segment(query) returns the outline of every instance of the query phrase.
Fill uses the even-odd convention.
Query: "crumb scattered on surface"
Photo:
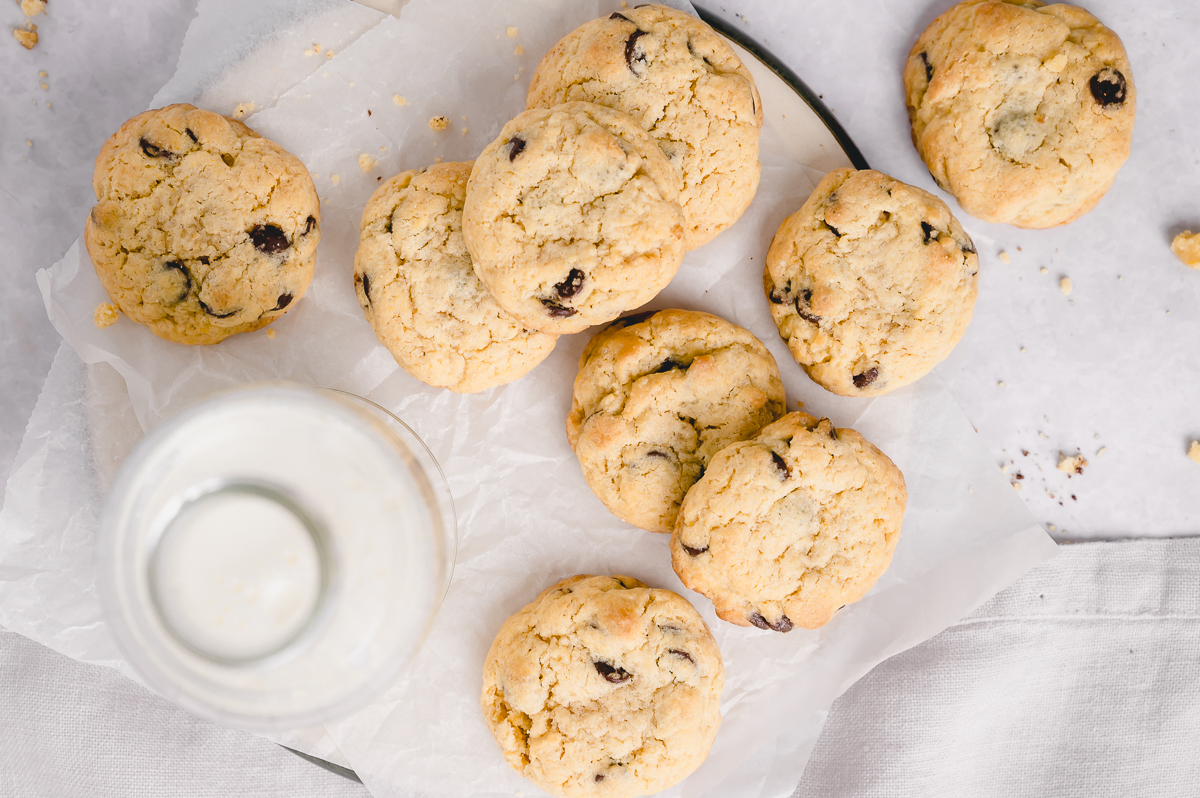
[[[1181,262],[1195,269],[1200,269],[1200,233],[1193,234],[1190,230],[1186,230],[1175,237],[1171,245],[1171,249]]]
[[[39,77],[43,78],[48,77],[48,73],[44,70],[40,70],[38,74]]]
[[[1026,353],[1026,347],[1022,346],[1021,348],[1020,346],[1020,352],[1024,353],[1025,351]]]
[[[30,23],[24,27],[12,29],[13,36],[21,46],[30,51],[38,42],[37,25]]]
[[[394,94],[392,99],[395,105],[400,106],[406,105],[407,101],[404,97],[398,94]]]
[[[1012,258],[1007,251],[1002,250],[998,253],[998,257],[1001,262],[1005,264],[1011,264]]]
[[[1022,487],[1020,483],[1018,482],[1011,482],[1012,486],[1015,490],[1020,491]]]
[[[34,17],[43,13],[47,5],[46,0],[19,0],[21,11],[26,17]]]
[[[1005,382],[1003,380],[999,380],[1001,381],[998,381],[998,387],[1003,387],[1005,386]]]
[[[465,127],[464,127],[462,128],[461,129],[461,134],[465,136],[469,132],[469,128]]]
[[[43,80],[40,84],[41,89],[44,90],[49,90],[49,84],[44,81]]]
[[[96,308],[94,314],[94,322],[97,328],[102,329],[106,328],[116,323],[119,318],[119,312],[115,305],[108,303],[100,303]]]
[[[274,339],[276,336],[276,330],[273,328],[269,328],[267,331],[267,337],[270,339]]]
[[[326,53],[326,57],[331,60],[334,56],[334,52],[333,50],[329,50]]]
[[[340,176],[337,174],[332,174],[330,179],[333,184],[336,184],[340,182]]]
[[[1103,456],[1107,450],[1107,446],[1101,446],[1096,453],[1096,457]]]
[[[436,131],[442,131],[448,128],[449,122],[448,118],[444,116],[437,116],[431,118],[428,123],[429,128]]]
[[[1046,439],[1048,439],[1048,437],[1044,432],[1040,431],[1039,430],[1038,434],[1041,438]]]
[[[1041,274],[1048,274],[1049,271],[1047,267],[1041,267],[1039,271],[1040,271]]]
[[[1060,289],[1063,295],[1070,295],[1073,290],[1073,285],[1071,279],[1065,276],[1060,279]]]
[[[27,146],[31,148],[35,145],[34,144],[32,140],[27,140]]]
[[[1188,452],[1188,457],[1198,464],[1200,464],[1200,441],[1193,440],[1190,445]]]
[[[1002,473],[1007,474],[1008,474],[1011,466],[1010,464],[1003,464],[1002,463],[1001,468]]]
[[[515,49],[515,54],[519,56],[524,54],[523,46],[517,45]]]
[[[232,115],[236,119],[242,119],[248,114],[253,112],[255,105],[252,101],[238,104],[235,108]]]
[[[364,153],[359,156],[358,161],[360,168],[363,172],[368,172],[376,165],[377,161],[368,154]]]
[[[1049,532],[1055,532],[1056,530],[1056,525],[1052,523],[1051,523],[1047,525],[1047,528]]]
[[[1083,475],[1083,469],[1088,465],[1088,461],[1080,454],[1069,456],[1060,451],[1060,457],[1057,469],[1069,475],[1076,474]]]
[[[506,31],[509,38],[515,37],[518,33],[518,28],[513,26],[509,26]]]

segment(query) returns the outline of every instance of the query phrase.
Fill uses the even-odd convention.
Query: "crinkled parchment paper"
[[[579,23],[618,8],[612,2],[413,0],[397,18],[334,0],[273,0],[248,13],[232,0],[204,0],[183,47],[179,71],[156,102],[192,101],[230,115],[241,105],[248,124],[303,159],[321,194],[323,222],[316,277],[307,296],[271,329],[235,337],[215,347],[183,347],[163,341],[125,319],[102,331],[91,316],[105,296],[80,246],[39,277],[51,319],[73,348],[61,350],[25,436],[0,517],[0,623],[77,659],[123,667],[96,602],[92,548],[99,505],[112,473],[145,428],[214,390],[254,379],[281,378],[345,389],[375,400],[406,420],[430,446],[446,473],[460,519],[455,579],[429,639],[404,677],[368,708],[342,722],[285,736],[287,743],[354,767],[375,796],[539,794],[504,763],[477,708],[483,658],[500,623],[547,585],[571,573],[623,573],[683,593],[705,614],[727,663],[722,728],[708,761],[670,795],[783,796],[793,791],[832,700],[879,661],[935,635],[1055,550],[1003,478],[936,375],[873,402],[835,398],[807,380],[776,334],[761,288],[762,261],[775,228],[812,190],[804,167],[792,160],[772,124],[763,133],[761,187],[752,207],[735,227],[687,258],[677,278],[649,307],[685,307],[713,312],[749,328],[769,346],[781,366],[790,403],[857,429],[892,457],[905,474],[910,495],[903,534],[891,567],[871,593],[820,630],[770,634],[717,621],[707,600],[682,588],[670,567],[666,536],[641,532],[615,519],[590,492],[566,443],[564,427],[576,365],[588,334],[564,337],[548,360],[517,383],[470,397],[430,388],[398,369],[363,319],[350,282],[360,211],[380,179],[436,160],[471,159],[522,106],[528,79],[542,53]],[[440,133],[427,125],[434,116],[447,116],[451,126]]]

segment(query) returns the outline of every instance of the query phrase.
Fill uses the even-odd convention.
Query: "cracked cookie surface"
[[[672,566],[685,585],[711,599],[720,618],[738,625],[786,632],[797,626],[812,630],[826,624],[841,607],[860,599],[886,570],[899,538],[907,497],[903,475],[890,459],[852,428],[834,428],[828,420],[795,411],[763,429],[753,440],[732,444],[714,455],[706,472],[685,497],[671,541]]]
[[[462,236],[462,211],[471,163],[439,163],[422,170],[406,171],[379,186],[363,212],[354,276],[357,297],[378,338],[406,371],[429,385],[447,387],[458,392],[476,392],[518,379],[544,360],[554,348],[557,336],[527,329],[501,309],[476,275]]]
[[[463,234],[478,275],[501,307],[528,328],[557,333],[571,333],[608,321],[649,301],[671,281],[681,264],[684,242],[683,216],[678,204],[679,177],[647,132],[625,113],[591,103],[573,102],[550,109],[529,109],[510,121],[476,161],[469,180],[463,215]]]
[[[703,472],[711,456],[731,442],[748,438],[785,412],[784,391],[774,357],[751,332],[711,314],[682,310],[663,310],[640,321],[637,316],[619,320],[595,336],[583,351],[567,426],[568,440],[594,493],[619,518],[648,531],[671,533],[682,498]]]
[[[964,333],[972,317],[977,291],[979,260],[969,237],[940,198],[872,170],[839,169],[827,174],[798,212],[787,218],[776,233],[767,256],[763,282],[772,316],[792,355],[814,381],[836,394],[851,396],[879,395],[917,380],[947,356]]]
[[[909,54],[903,74],[913,140],[937,184],[955,196],[965,211],[983,220],[1036,229],[1065,224],[1092,209],[1108,189],[1130,152],[1137,96],[1127,55],[1117,35],[1084,9],[1066,4],[1044,5],[1034,0],[965,0],[941,15],[923,32]]]
[[[720,725],[720,698],[724,682],[723,666],[719,650],[702,618],[684,598],[670,591],[650,588],[630,577],[578,575],[558,582],[505,622],[497,634],[485,661],[481,706],[487,724],[511,766],[542,789],[556,796],[614,798],[652,794],[675,784],[695,770],[706,757]]]
[[[98,277],[119,311],[161,337],[184,344],[215,344],[232,334],[260,329],[295,306],[312,280],[320,223],[319,199],[309,173],[298,159],[241,123],[184,103],[146,112],[127,121],[104,145],[96,161],[93,184],[97,199],[85,226],[85,243]]]
[[[680,201],[687,222],[687,249],[697,248],[734,223],[752,202],[760,177],[758,151],[762,117],[762,104],[750,73],[726,42],[704,22],[685,12],[654,4],[624,10],[585,24],[558,42],[542,59],[533,75],[527,99],[527,107],[548,107],[571,100],[583,100],[621,109],[648,130],[683,177]]]

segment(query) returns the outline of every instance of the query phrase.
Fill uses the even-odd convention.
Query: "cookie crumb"
[[[998,387],[1003,387],[1005,386],[1005,382],[1003,380],[999,380],[998,383]]]
[[[1188,450],[1188,457],[1198,464],[1200,464],[1200,441],[1193,440]]]
[[[333,50],[329,50],[326,53],[326,57],[331,60],[334,56],[334,52]]]
[[[448,128],[449,122],[448,118],[444,116],[438,116],[430,119],[428,123],[429,128],[435,131],[442,131]]]
[[[1052,523],[1051,523],[1047,525],[1047,528],[1049,532],[1055,532],[1056,530],[1056,525]]]
[[[1060,458],[1057,469],[1069,475],[1076,474],[1082,475],[1084,468],[1088,465],[1088,461],[1080,454],[1071,456],[1070,457],[1059,451]]]
[[[102,329],[106,328],[116,323],[119,318],[119,312],[116,306],[110,303],[100,303],[96,308],[94,314],[94,322],[97,328]]]
[[[43,13],[47,5],[46,0],[20,0],[19,4],[22,12],[26,17],[34,17]]]
[[[1020,352],[1022,353],[1026,352],[1026,347],[1022,346],[1021,348],[1020,346]]]
[[[12,34],[19,44],[29,51],[38,43],[37,25],[29,22],[25,27],[12,29]]]
[[[1049,272],[1048,268],[1044,267],[1041,267],[1039,271],[1040,271],[1041,274],[1048,274]]]
[[[251,101],[238,104],[235,108],[232,115],[236,119],[242,119],[248,114],[254,112],[255,104]]]
[[[376,165],[377,161],[372,159],[370,155],[364,153],[359,156],[358,161],[360,168],[363,172],[368,172]]]
[[[48,77],[48,73],[44,70],[40,70],[38,74],[39,77],[44,78]]]
[[[465,136],[469,133],[469,128],[465,127],[462,128],[461,129],[461,134]]]
[[[309,57],[311,57],[315,55],[315,51],[313,48],[309,48],[305,50],[304,49],[304,54]]]
[[[1060,279],[1060,289],[1063,295],[1070,295],[1073,290],[1073,285],[1071,279],[1065,276]]]
[[[1097,451],[1095,456],[1098,457],[1103,456],[1107,450],[1107,446],[1101,446]]]
[[[1019,491],[1023,488],[1022,487],[1021,483],[1017,482],[1012,482],[1011,484],[1014,489],[1014,490]]]
[[[40,84],[41,89],[44,90],[49,90],[49,84],[44,81],[43,80]]]
[[[1194,269],[1200,269],[1200,233],[1193,234],[1190,230],[1185,230],[1174,238],[1171,245],[1171,250],[1181,262]]]
[[[276,336],[276,330],[270,327],[267,331],[267,337],[270,339],[274,339]]]
[[[507,32],[507,36],[511,38],[516,36],[518,33],[518,28],[512,26],[508,26],[506,32]]]
[[[998,254],[998,258],[1002,263],[1006,264],[1010,264],[1012,260],[1011,256],[1006,251],[1002,250]]]
[[[517,45],[515,49],[515,54],[519,56],[524,54],[523,46]]]
[[[27,146],[31,148],[35,145],[34,144],[32,140],[27,140]]]
[[[331,183],[336,184],[340,182],[340,176],[337,174],[332,174],[330,180],[331,178]]]
[[[403,106],[407,104],[406,98],[398,94],[394,94],[392,99],[395,105],[399,106]]]

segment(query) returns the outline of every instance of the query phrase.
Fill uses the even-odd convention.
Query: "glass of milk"
[[[178,414],[150,432],[124,463],[105,504],[99,548],[100,594],[117,641],[130,663],[153,689],[199,716],[255,731],[275,731],[314,725],[351,714],[387,686],[420,646],[450,582],[457,536],[452,501],[440,468],[420,439],[402,422],[378,406],[351,394],[272,382],[221,393]]]

